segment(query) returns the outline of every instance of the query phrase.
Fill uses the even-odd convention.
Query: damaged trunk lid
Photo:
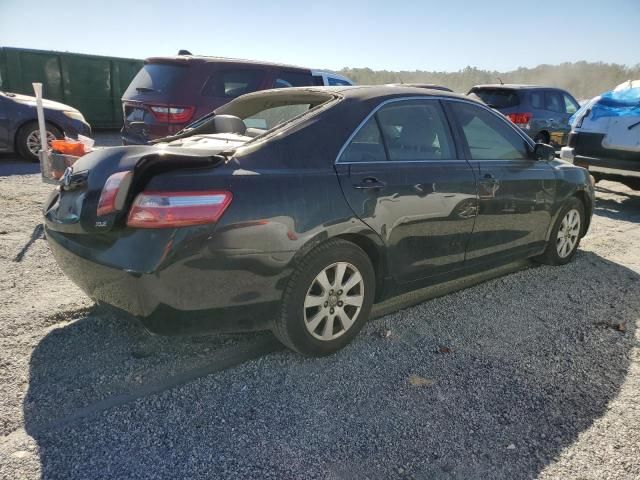
[[[224,165],[227,160],[226,154],[245,143],[247,138],[231,134],[214,134],[190,137],[163,144],[151,146],[128,146],[99,149],[82,157],[71,167],[66,170],[58,186],[50,195],[43,206],[47,227],[56,231],[75,234],[105,233],[124,228],[128,210],[136,195],[142,191],[153,176],[173,171],[187,169],[211,169]],[[103,208],[106,200],[114,209]]]

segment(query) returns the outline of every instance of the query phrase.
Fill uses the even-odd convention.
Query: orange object
[[[81,157],[87,153],[84,143],[75,140],[65,139],[63,140],[52,140],[51,143],[52,149],[56,152],[63,154]]]

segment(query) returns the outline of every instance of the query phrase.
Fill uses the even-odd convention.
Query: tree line
[[[562,88],[570,92],[578,99],[587,99],[612,89],[617,85],[627,80],[640,79],[640,63],[632,67],[611,63],[578,61],[552,65],[543,64],[532,68],[521,67],[516,70],[505,72],[483,70],[469,66],[456,72],[443,72],[416,70],[408,71],[373,70],[369,68],[343,68],[340,73],[350,78],[358,84],[417,83],[430,83],[446,86],[457,92],[466,93],[473,85],[492,83],[518,83],[551,86]]]

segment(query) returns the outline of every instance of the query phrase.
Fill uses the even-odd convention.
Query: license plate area
[[[147,113],[146,109],[139,107],[127,107],[127,115],[126,120],[129,122],[140,122],[144,121],[145,114]]]

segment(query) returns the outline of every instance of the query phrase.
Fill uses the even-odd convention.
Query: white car
[[[312,70],[312,74],[314,79],[314,84],[317,86],[350,86],[355,84],[348,78],[337,73],[326,70]]]
[[[619,181],[633,189],[640,190],[640,80],[629,80],[612,90],[594,98],[580,108],[571,119],[571,130],[568,147],[563,147],[561,157],[591,170],[596,180],[606,178]]]

